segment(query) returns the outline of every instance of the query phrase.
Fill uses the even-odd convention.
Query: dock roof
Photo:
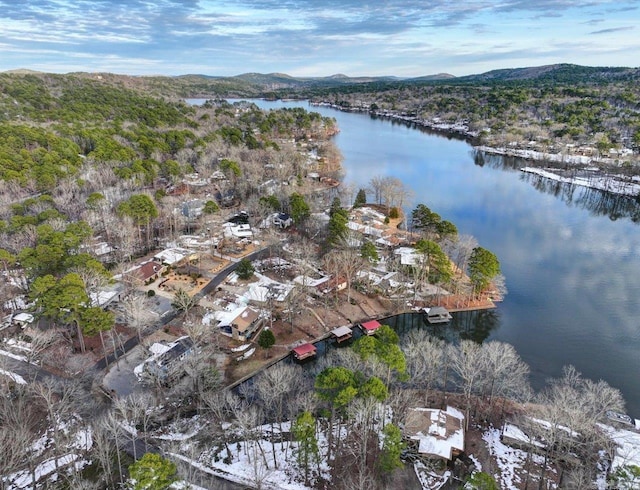
[[[293,353],[300,357],[311,354],[316,352],[316,348],[313,344],[307,343],[306,343],[292,349]]]
[[[352,330],[350,327],[346,326],[341,326],[331,331],[332,334],[337,337],[341,337],[352,334]]]
[[[370,332],[372,332],[378,329],[381,325],[377,320],[371,320],[361,324],[362,328]]]

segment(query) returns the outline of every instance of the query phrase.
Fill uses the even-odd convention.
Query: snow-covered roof
[[[258,273],[254,274],[258,281],[250,284],[247,290],[242,296],[245,302],[253,301],[263,303],[268,301],[271,297],[279,302],[284,302],[295,285],[288,283],[280,283]]]
[[[402,265],[416,265],[418,262],[418,254],[414,248],[408,247],[400,247],[394,250],[394,254],[400,256],[400,261]]]
[[[301,275],[294,278],[293,282],[309,287],[316,287],[330,280],[330,276],[324,276],[318,279],[314,279],[304,275]]]
[[[183,246],[188,247],[192,249],[207,249],[214,245],[215,245],[219,242],[216,238],[212,238],[201,236],[185,235],[181,235],[178,239]]]
[[[13,320],[20,323],[32,323],[34,320],[34,316],[31,314],[23,312],[21,312],[13,316]]]
[[[503,437],[528,444],[532,444],[542,448],[546,446],[542,443],[534,439],[529,436],[518,427],[514,425],[509,423],[505,423],[503,427]]]
[[[89,294],[91,301],[91,306],[98,306],[102,307],[108,304],[118,295],[119,291],[114,289],[110,290],[101,290],[96,292],[92,292]]]
[[[347,223],[347,227],[350,229],[366,235],[377,237],[383,237],[384,230],[377,228],[373,226],[365,225],[356,222],[350,221]]]
[[[244,238],[252,237],[253,233],[249,224],[241,224],[235,225],[232,223],[224,223],[222,226],[225,235],[231,237]]]
[[[417,440],[419,444],[418,452],[422,454],[432,455],[447,459],[451,459],[454,450],[464,451],[464,415],[457,409],[448,406],[446,411],[437,409],[417,408],[410,409],[407,415],[405,427],[405,432],[410,439]]]
[[[174,247],[176,248],[168,248],[154,255],[154,258],[159,261],[168,265],[172,265],[179,262],[191,254],[190,250]]]

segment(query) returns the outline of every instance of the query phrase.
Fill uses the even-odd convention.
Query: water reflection
[[[453,344],[457,344],[462,340],[472,340],[480,344],[488,339],[490,335],[500,324],[500,316],[496,309],[452,313],[453,319],[448,324],[431,324],[426,321],[426,316],[421,313],[407,313],[390,317],[380,320],[380,324],[385,324],[394,328],[402,340],[411,331],[417,329],[425,330],[431,335]],[[362,332],[357,326],[353,328],[353,338],[340,344],[332,337],[315,343],[317,356],[300,362],[295,360],[290,354],[274,365],[281,363],[300,365],[307,372],[315,373],[318,369],[318,361],[336,349],[350,349],[354,341],[363,336]],[[249,388],[254,384],[253,376],[234,389],[246,398],[253,396]]]
[[[478,343],[483,343],[500,324],[500,317],[497,309],[483,310],[453,313],[453,319],[447,324],[430,324],[426,322],[423,314],[409,313],[388,318],[382,322],[395,328],[401,338],[413,329],[418,328],[426,330],[433,336],[451,343],[457,344],[461,340],[472,340]]]
[[[509,292],[496,311],[471,314],[455,314],[452,324],[440,329],[440,333],[453,339],[461,337],[501,341],[511,343],[531,369],[534,388],[542,387],[546,378],[561,376],[563,365],[572,364],[589,379],[602,379],[623,391],[630,414],[640,414],[640,393],[637,373],[640,369],[640,235],[638,207],[634,200],[524,174],[519,170],[528,163],[520,159],[475,153],[470,146],[453,138],[429,137],[426,130],[352,113],[341,113],[325,107],[312,107],[323,115],[335,117],[341,130],[334,140],[344,155],[345,181],[357,188],[366,187],[373,175],[391,176],[399,179],[415,193],[416,201],[409,206],[422,202],[456,225],[461,233],[476,237],[480,245],[492,251],[499,257]],[[259,102],[263,108],[308,107],[306,103]],[[430,328],[416,318],[403,320],[416,328]]]
[[[637,198],[605,192],[600,190],[554,180],[532,173],[520,172],[519,179],[533,187],[537,191],[554,196],[567,205],[588,211],[591,216],[605,216],[613,221],[626,218],[636,223],[640,221],[640,203]],[[505,156],[488,154],[474,149],[471,153],[475,165],[481,167],[486,166],[493,169],[519,171],[526,162],[517,158]]]

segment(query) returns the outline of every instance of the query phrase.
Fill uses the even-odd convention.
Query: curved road
[[[233,261],[227,266],[219,271],[195,296],[198,301],[219,286],[226,277],[238,267],[239,260]],[[138,336],[134,336],[126,341],[123,346],[108,356],[99,360],[94,366],[95,369],[102,370],[135,347],[139,342]],[[178,312],[174,310],[162,318],[143,332],[143,336],[147,336],[172,321],[177,317]],[[254,260],[262,258],[268,255],[270,251],[270,247],[265,247],[261,249],[253,252],[245,257],[250,260]]]

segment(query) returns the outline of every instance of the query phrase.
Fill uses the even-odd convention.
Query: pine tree
[[[267,356],[270,349],[275,343],[275,336],[272,330],[265,328],[261,332],[258,338],[258,344],[261,348],[265,349],[265,357]]]
[[[366,192],[365,190],[361,188],[358,192],[355,198],[353,206],[355,208],[364,206],[366,203]]]

